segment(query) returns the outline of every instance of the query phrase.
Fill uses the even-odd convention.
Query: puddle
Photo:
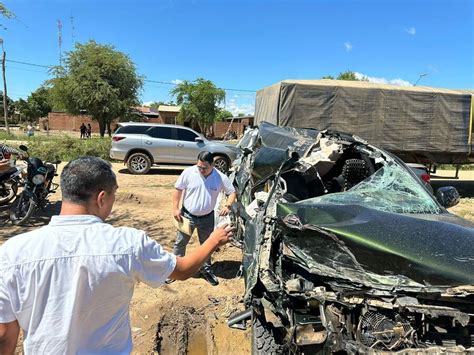
[[[207,343],[207,339],[205,333],[205,332],[200,329],[198,330],[194,330],[190,332],[188,340],[187,351],[188,354],[197,355],[206,355],[208,354]]]

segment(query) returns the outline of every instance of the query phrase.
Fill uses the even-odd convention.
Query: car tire
[[[214,166],[220,171],[224,173],[226,173],[229,171],[230,165],[229,161],[226,156],[220,155],[216,155],[214,158]]]
[[[127,160],[127,168],[130,173],[139,175],[146,174],[148,173],[151,168],[152,165],[150,157],[146,154],[141,152],[137,152],[130,155]]]
[[[282,354],[287,353],[286,346],[277,342],[283,340],[282,334],[278,334],[278,330],[264,320],[262,316],[258,315],[254,311],[252,322],[251,337],[252,353],[253,355],[274,354]]]

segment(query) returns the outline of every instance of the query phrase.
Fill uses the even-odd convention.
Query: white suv
[[[110,157],[115,160],[125,161],[129,171],[134,174],[146,174],[154,164],[173,165],[195,165],[198,154],[202,151],[208,151],[214,154],[214,161],[216,168],[226,173],[234,160],[237,156],[240,149],[231,145],[210,141],[190,128],[176,125],[144,123],[129,122],[120,123],[112,138],[112,147],[110,151]]]

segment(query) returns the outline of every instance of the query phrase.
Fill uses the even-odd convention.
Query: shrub
[[[85,140],[81,140],[67,136],[45,140],[36,139],[30,140],[27,144],[29,149],[28,152],[30,156],[34,156],[47,161],[54,161],[58,160],[65,161],[70,161],[81,156],[89,155],[99,157],[106,160],[110,160],[109,153],[111,146],[111,140],[107,138],[93,138]]]

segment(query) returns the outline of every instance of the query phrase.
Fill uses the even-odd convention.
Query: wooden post
[[[8,122],[8,113],[7,92],[6,78],[5,71],[5,65],[6,53],[3,49],[2,69],[3,80],[4,88],[3,93],[4,113],[5,125],[8,136],[10,133]],[[3,40],[2,42],[2,50],[3,48]]]

